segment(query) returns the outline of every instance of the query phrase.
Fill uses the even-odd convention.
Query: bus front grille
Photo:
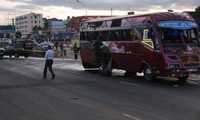
[[[199,62],[199,57],[196,55],[189,55],[187,56],[185,55],[180,57],[183,63],[190,63]]]
[[[196,68],[200,67],[200,64],[198,63],[193,63],[189,64],[185,64],[183,65],[187,68]]]

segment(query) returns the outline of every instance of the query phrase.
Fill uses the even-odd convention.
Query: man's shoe
[[[55,77],[55,73],[53,76],[52,74],[52,79],[56,78]]]

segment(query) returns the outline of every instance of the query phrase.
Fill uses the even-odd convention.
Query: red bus
[[[99,72],[102,74],[110,74],[113,68],[125,70],[127,74],[135,74],[138,72],[144,73],[144,78],[149,81],[153,80],[158,76],[176,77],[179,81],[184,81],[188,78],[190,73],[196,73],[200,71],[200,37],[197,29],[198,27],[196,23],[192,17],[185,13],[165,12],[160,13],[154,13],[142,15],[130,15],[118,17],[113,17],[98,19],[88,20],[81,24],[80,33],[80,54],[83,66],[83,67],[88,68],[99,68]]]

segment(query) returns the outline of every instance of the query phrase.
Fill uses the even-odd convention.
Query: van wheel
[[[17,53],[16,52],[14,56],[16,57],[14,58],[19,58],[19,54]]]
[[[25,58],[28,58],[30,56],[28,55],[24,55]]]
[[[146,65],[144,68],[144,78],[145,80],[150,82],[155,80],[156,78],[155,74],[154,76],[153,73],[153,72],[151,68],[152,67],[150,67]]]

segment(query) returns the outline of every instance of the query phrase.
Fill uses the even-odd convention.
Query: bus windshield
[[[164,47],[177,47],[181,46],[180,47],[187,44],[187,45],[192,46],[199,46],[200,44],[200,43],[197,30],[195,29],[178,29],[166,28],[162,28],[162,38],[161,40]]]

